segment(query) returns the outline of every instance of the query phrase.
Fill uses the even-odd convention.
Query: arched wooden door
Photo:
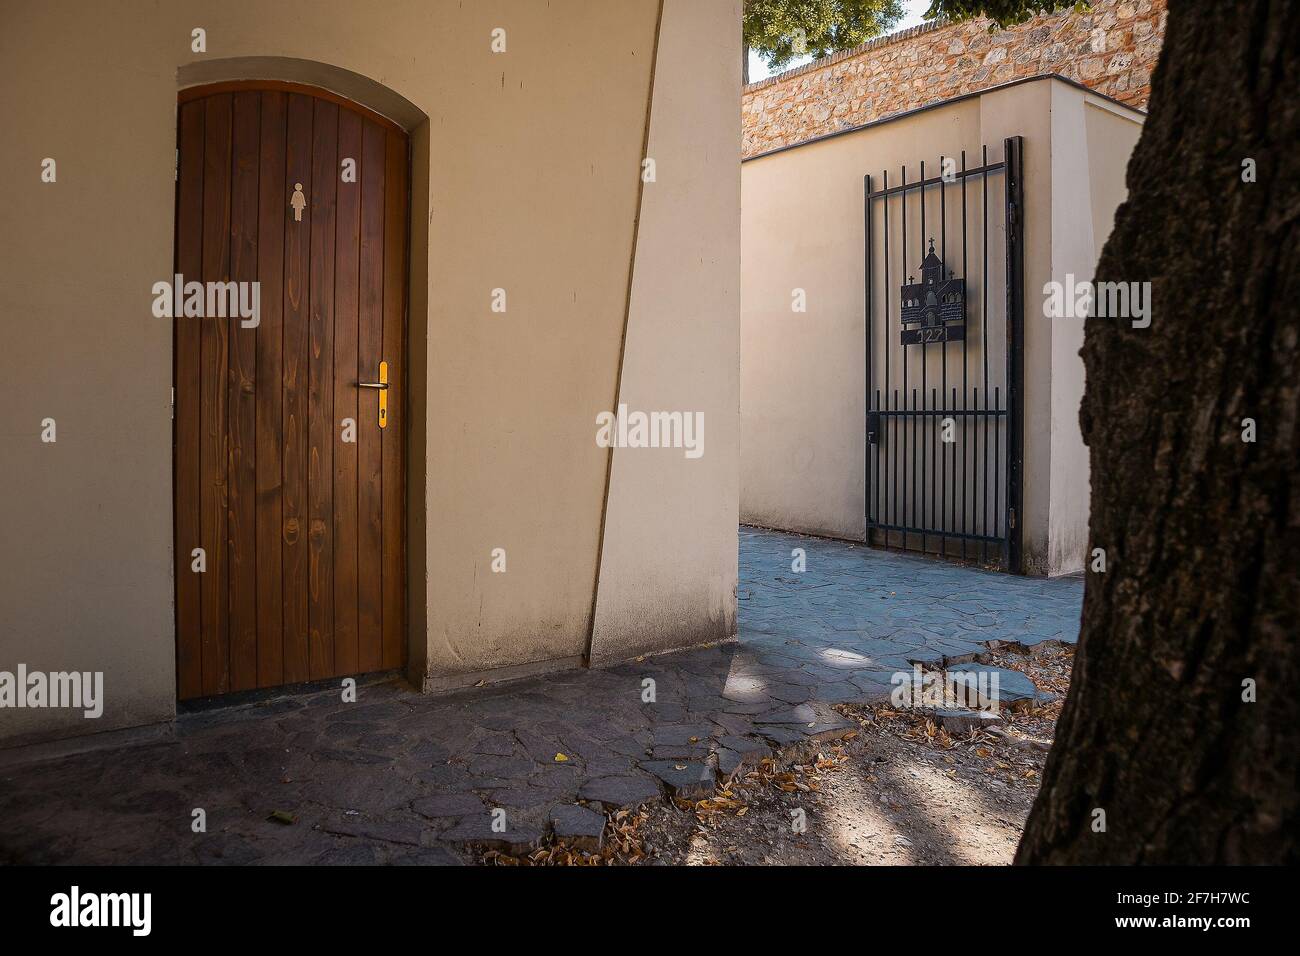
[[[186,699],[401,667],[405,628],[405,350],[408,139],[392,122],[330,93],[283,82],[239,82],[185,90],[179,102],[175,270],[184,286],[175,321],[174,504],[178,697]],[[258,283],[237,288],[259,313],[217,317],[229,287],[217,283]],[[200,282],[205,316],[186,315],[194,282]],[[383,362],[387,389],[378,387]]]

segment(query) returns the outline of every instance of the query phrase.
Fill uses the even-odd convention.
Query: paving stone
[[[664,723],[680,723],[686,719],[686,709],[684,704],[663,700],[663,689],[657,689],[657,693],[660,698],[656,703],[646,705],[645,712],[653,720]]]
[[[719,747],[716,753],[719,774],[726,780],[731,780],[739,771],[745,767],[746,763],[742,755],[726,747]]]
[[[715,792],[716,784],[714,771],[706,762],[696,761],[681,762],[668,760],[660,761],[642,761],[640,766],[648,772],[653,774],[665,783],[673,794],[683,799],[692,800],[706,799]]]
[[[353,821],[339,822],[330,821],[321,824],[319,829],[332,835],[350,837],[359,839],[417,846],[421,846],[420,835],[423,828],[417,824],[357,819]]]
[[[715,723],[729,735],[742,736],[753,732],[754,726],[752,721],[746,716],[727,713],[717,713],[713,718]]]
[[[585,780],[593,777],[615,775],[625,773],[632,769],[630,761],[622,757],[611,772],[605,773],[589,773],[590,764],[581,766],[571,762],[541,766],[527,779],[528,785],[536,788],[574,792],[580,787]]]
[[[759,733],[779,748],[803,742],[807,739],[804,734],[788,725],[767,725],[757,728]]]
[[[812,695],[812,690],[809,686],[786,685],[773,685],[769,687],[769,696],[774,699],[789,704],[796,704],[804,702],[810,699]]]
[[[390,864],[398,866],[462,866],[466,863],[463,858],[445,846],[436,846],[406,850],[393,854],[389,860]]]
[[[521,855],[536,849],[544,835],[540,826],[525,821],[511,821],[507,814],[507,825],[505,831],[497,832],[492,829],[492,818],[486,813],[461,819],[453,828],[442,833],[439,838],[447,842],[485,849],[494,849],[512,855]]]
[[[519,730],[515,735],[529,758],[538,764],[542,764],[554,762],[555,755],[564,751],[564,746],[555,738],[524,730]]]
[[[414,811],[424,817],[432,819],[451,817],[459,817],[486,811],[483,801],[474,793],[452,793],[424,797],[414,801],[411,806]]]
[[[489,735],[476,743],[472,749],[472,753],[484,755],[509,756],[515,755],[519,747],[512,733],[495,732]]]
[[[941,708],[935,710],[933,715],[936,722],[947,732],[954,735],[966,735],[974,729],[981,727],[1000,726],[1003,722],[1001,717],[988,711],[980,711],[964,709],[945,709]]]
[[[572,803],[552,807],[550,814],[551,827],[556,838],[577,849],[591,853],[598,852],[601,848],[606,821],[606,815]]]
[[[378,732],[365,735],[358,740],[358,747],[363,749],[381,752],[391,752],[400,748],[406,739],[402,734]]]
[[[631,736],[624,736],[609,740],[605,743],[613,753],[623,756],[640,759],[645,756],[647,744]]]
[[[260,854],[254,844],[249,840],[234,834],[225,834],[217,833],[200,842],[195,851],[195,856],[199,863],[229,865],[246,865],[259,859]]]
[[[1023,702],[1032,702],[1038,699],[1038,692],[1027,676],[1020,671],[979,664],[963,664],[947,670],[948,678],[961,681],[963,687],[977,695],[979,706],[995,709],[1001,706],[1010,706]],[[996,675],[997,687],[993,687],[993,680]]]
[[[585,783],[578,794],[579,799],[602,804],[607,809],[615,810],[636,808],[645,803],[661,796],[660,788],[650,779],[643,775],[621,775],[598,778]]]
[[[448,749],[435,741],[429,740],[422,740],[407,752],[408,757],[415,760],[432,764],[445,764],[452,755]]]
[[[372,866],[378,864],[378,852],[375,846],[362,842],[349,841],[342,845],[328,850],[321,854],[312,861],[312,866]]]
[[[621,753],[608,757],[598,757],[593,760],[583,761],[581,767],[585,772],[584,777],[616,777],[616,775],[628,773],[632,768],[633,762],[645,758],[646,754],[642,752],[633,757],[628,757]]]
[[[708,740],[714,732],[712,724],[661,724],[652,728],[653,742],[655,746],[678,744],[697,743]]]
[[[396,702],[386,702],[367,704],[358,702],[353,704],[345,704],[337,711],[326,716],[326,721],[332,723],[336,721],[376,721],[381,722],[407,716],[412,712],[406,705]]]
[[[433,788],[444,789],[468,789],[473,786],[480,785],[477,780],[462,767],[444,764],[420,769],[412,774],[412,779],[419,783]]]
[[[760,739],[742,736],[729,735],[718,738],[719,745],[735,752],[750,762],[756,763],[771,755],[771,748],[766,742]]]
[[[339,740],[357,737],[376,731],[380,724],[369,722],[341,721],[327,724],[321,735],[331,740]]]
[[[756,717],[754,721],[755,725],[785,724],[801,726],[817,722],[837,719],[839,715],[828,705],[820,702],[809,702],[792,707],[778,708]]]
[[[563,799],[564,794],[556,790],[528,787],[492,790],[488,793],[489,802],[492,807],[501,807],[519,810],[529,810],[548,807]]]
[[[469,773],[476,777],[489,777],[499,779],[523,778],[536,769],[537,764],[527,758],[492,755],[481,755],[473,758],[467,766]]]
[[[740,716],[749,716],[758,715],[771,710],[775,702],[769,701],[757,701],[742,703],[733,703],[728,705],[723,709],[725,713]]]
[[[695,744],[668,744],[651,748],[650,758],[656,760],[701,760],[706,759],[711,751],[711,747],[707,745]]]
[[[312,755],[317,762],[327,762],[331,761],[347,764],[373,766],[390,764],[393,758],[387,756],[360,751],[336,748],[317,748]]]

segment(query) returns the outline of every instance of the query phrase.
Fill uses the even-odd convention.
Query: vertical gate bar
[[[898,490],[897,486],[898,482],[897,461],[898,457],[896,443],[891,446],[889,459],[893,485],[892,496],[893,512],[897,512]],[[898,389],[894,388],[893,393],[892,409],[896,414],[898,410]],[[897,526],[896,514],[891,513],[891,524]],[[890,415],[890,422],[895,423],[898,414]],[[896,433],[897,425],[890,425]],[[904,548],[906,543],[906,536],[904,535]]]
[[[952,451],[952,467],[954,486],[954,495],[951,501],[951,510],[949,526],[952,530],[956,531],[956,488],[957,476],[956,453],[957,449],[956,428],[956,422],[959,417],[956,412],[958,406],[956,385],[951,388],[951,403],[950,407],[953,411],[954,425],[954,439]],[[964,429],[965,425],[964,416],[960,416],[963,426],[962,439],[964,442],[965,434]]]
[[[947,557],[946,535],[950,528],[947,511],[947,454],[942,452],[942,441],[938,449],[943,453],[940,488],[941,499],[940,504],[940,539],[941,555]],[[940,247],[942,260],[947,268],[946,239],[946,176],[945,157],[940,156]],[[947,396],[947,350],[948,342],[946,337],[941,346],[941,385],[940,394],[946,402]]]
[[[972,388],[972,413],[971,418],[975,419],[975,426],[973,430],[972,453],[972,472],[978,467],[980,462],[979,453],[979,429],[978,425],[980,404],[979,393],[979,386],[975,384]],[[979,512],[976,507],[976,488],[974,485],[971,490],[971,524],[972,534],[982,534],[982,529],[978,528],[979,518]],[[979,475],[976,473],[976,487],[979,483]]]
[[[881,453],[883,446],[881,442],[884,421],[882,417],[877,422],[877,429],[875,455],[875,494],[874,509],[877,523],[883,523],[883,514],[881,508],[881,497],[882,493],[881,484],[882,477],[881,460]],[[874,404],[878,414],[881,409],[881,390],[876,388],[874,394]],[[888,541],[887,532],[883,534],[884,547],[888,549]]]
[[[940,448],[941,442],[937,440],[940,433],[938,414],[930,416],[936,420],[930,425],[930,444],[931,448],[930,473],[931,486],[930,493],[931,517],[931,525],[939,529],[938,540],[939,554],[943,555],[945,550],[941,527],[935,520],[935,512],[937,497],[935,482],[937,473],[936,459],[940,456]],[[939,406],[936,396],[936,389],[932,385],[930,406],[937,414]]]
[[[907,281],[906,265],[907,203],[907,177],[906,164],[901,169],[901,195],[900,286]],[[907,412],[909,360],[906,350],[900,346],[900,361],[902,365],[902,388],[903,410]],[[908,440],[907,420],[899,420],[903,438],[902,454],[903,482],[905,491],[907,486],[907,476],[906,472]],[[908,514],[913,500],[903,502],[901,525],[910,526]],[[908,533],[902,532],[902,548],[906,550],[909,546]],[[901,311],[899,326],[901,343]]]
[[[889,251],[889,216],[888,169],[882,171],[882,187],[885,191],[881,198],[883,222],[883,256],[882,271],[884,298],[884,306],[881,325],[882,335],[882,351],[884,355],[884,397],[888,409],[890,390],[890,360],[889,325],[890,308]],[[894,448],[892,440],[892,416],[887,416],[882,425],[882,437],[888,436],[884,466],[892,472],[894,459]],[[884,524],[893,524],[891,507],[896,501],[896,496],[892,497],[886,484],[884,505],[881,515]],[[888,550],[890,532],[886,529],[881,535]]]
[[[988,344],[987,340],[988,310],[987,284],[988,278],[988,175],[987,169],[981,174],[982,188],[982,270],[981,293],[982,309],[981,352],[983,363],[983,376],[982,380],[984,392],[983,437],[984,458],[979,479],[981,484],[981,535],[985,540],[981,540],[981,553],[982,563],[987,563],[988,517],[987,513],[988,497],[987,473],[989,409],[988,404]],[[987,144],[982,147],[982,166],[988,167]]]
[[[927,447],[929,440],[929,416],[923,414],[920,421],[921,435],[921,491],[919,500],[920,516],[917,526],[921,528],[921,550],[923,554],[927,552],[925,498],[925,484],[924,473],[926,469]],[[926,216],[925,163],[923,159],[919,165],[918,196],[920,207],[920,256],[918,261],[923,262],[926,255]],[[926,409],[927,399],[926,393],[928,372],[928,345],[923,336],[921,355],[921,394],[922,410]]]
[[[962,240],[962,266],[963,276],[967,281],[967,295],[963,304],[963,324],[967,326],[969,319],[969,284],[967,230],[967,191],[966,156],[964,148],[961,152]],[[969,441],[971,432],[969,415],[962,414],[962,504],[962,560],[967,558],[967,511],[966,506],[968,478],[967,462]],[[961,408],[963,413],[967,411],[969,387],[968,378],[968,348],[969,334],[964,334],[962,345],[962,401]]]
[[[864,206],[864,266],[865,282],[864,315],[864,347],[865,363],[864,388],[865,424],[869,423],[872,410],[871,400],[873,376],[871,338],[872,334],[871,311],[872,298],[871,279],[872,235],[871,210],[871,175],[866,173],[863,180]],[[874,487],[871,470],[872,444],[864,433],[864,543],[871,544],[872,494]]]
[[[924,522],[917,516],[917,480],[918,476],[917,465],[917,429],[918,413],[916,387],[912,386],[910,395],[911,407],[910,419],[912,428],[911,443],[911,495],[910,499],[911,513],[911,527],[919,527]]]
[[[1022,403],[1024,366],[1023,341],[1023,231],[1024,227],[1023,200],[1023,137],[1015,136],[1004,140],[1004,155],[1006,162],[1005,188],[1007,209],[1006,286],[1008,324],[1006,349],[1007,375],[1007,475],[1008,485],[1006,501],[1007,571],[1017,574],[1023,573],[1022,542],[1022,462],[1023,422]]]
[[[1002,471],[1001,466],[1001,429],[1003,415],[994,420],[994,482],[993,486],[994,494],[993,519],[994,525],[994,535],[998,537],[1000,493],[1000,487]],[[1002,409],[1000,386],[995,385],[993,394],[994,398],[993,404],[995,409]],[[999,546],[998,560],[1003,563],[1006,558],[1005,547]],[[1005,523],[1003,523],[1003,532],[1005,532]]]

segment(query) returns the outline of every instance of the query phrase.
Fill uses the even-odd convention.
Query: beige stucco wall
[[[0,233],[0,313],[8,340],[0,355],[2,462],[0,469],[0,668],[103,670],[107,700],[104,718],[91,722],[65,711],[0,710],[0,744],[167,720],[175,710],[171,522],[171,326],[150,314],[151,285],[171,275],[176,93],[179,85],[210,79],[258,77],[327,82],[344,70],[359,78],[334,85],[410,127],[414,152],[411,316],[412,396],[425,402],[423,431],[411,439],[411,672],[428,684],[486,670],[580,660],[590,639],[610,451],[595,445],[594,411],[610,407],[622,366],[643,380],[667,383],[643,400],[708,409],[710,462],[669,496],[647,497],[635,461],[622,468],[610,490],[620,515],[605,527],[610,574],[599,603],[615,631],[644,601],[636,582],[635,550],[618,539],[672,528],[692,542],[674,575],[658,574],[659,599],[675,608],[687,641],[735,611],[726,568],[706,592],[691,583],[719,573],[714,559],[736,545],[721,519],[700,530],[678,506],[685,490],[734,516],[735,436],[729,440],[725,409],[736,404],[734,376],[695,389],[701,367],[734,366],[735,323],[735,204],[701,199],[736,194],[738,142],[735,84],[697,83],[699,57],[721,76],[738,53],[735,2],[669,3],[664,16],[665,61],[652,64],[661,5],[655,0],[460,3],[455,0],[308,0],[110,4],[7,0],[0,8],[0,117],[8,140],[0,159],[0,197],[9,227]],[[710,294],[712,328],[654,321],[670,285],[658,282],[674,232],[714,236],[723,247],[688,280]],[[636,319],[621,359],[651,76],[666,105],[654,132],[661,178],[672,189],[644,239],[648,265],[632,299]],[[57,419],[58,443],[39,442],[40,421]],[[490,30],[507,29],[507,53],[489,52]],[[40,162],[57,159],[58,183],[40,183]],[[507,289],[508,313],[490,312],[492,289]],[[506,548],[508,572],[490,573],[491,551]],[[207,54],[189,50],[194,27],[207,30]],[[695,365],[673,365],[687,351]]]
[[[1126,196],[1125,169],[1142,127],[1138,116],[1099,97],[1059,82],[1052,88],[1052,177],[1058,187],[1052,192],[1052,280],[1064,283],[1069,273],[1079,282],[1091,280],[1098,257],[1112,226],[1115,211]],[[1087,550],[1090,491],[1088,454],[1080,432],[1078,416],[1084,389],[1084,368],[1080,352],[1083,342],[1083,319],[1075,317],[1045,317],[1041,282],[1026,289],[1026,323],[1038,323],[1051,328],[1050,496],[1045,561],[1039,569],[1055,575],[1083,569]]]
[[[1125,134],[1087,138],[1084,106],[1107,101],[1054,79],[1045,78],[984,93],[853,132],[747,161],[742,165],[741,516],[748,523],[860,540],[864,537],[865,422],[863,175],[907,164],[915,177],[918,160],[967,152],[968,165],[977,165],[981,144],[989,144],[991,160],[1001,160],[1003,138],[1019,134],[1025,138],[1025,315],[1023,537],[1026,570],[1035,573],[1063,573],[1079,566],[1086,537],[1087,458],[1078,433],[1077,410],[1083,381],[1077,340],[1042,317],[1042,284],[1067,270],[1090,277],[1098,246],[1094,238],[1123,196],[1122,170],[1136,138],[1140,114],[1121,109],[1106,115],[1127,126]],[[797,287],[807,292],[807,313],[792,312],[791,295]],[[999,268],[990,267],[990,301],[1000,300]],[[991,363],[1001,364],[1001,343],[990,335]],[[990,204],[1000,200],[1001,176],[991,183]],[[1001,238],[991,232],[990,249],[1001,250]],[[1092,176],[1110,180],[1090,188]],[[949,236],[955,211],[949,206]]]
[[[719,36],[739,42],[739,0],[701,6],[693,0],[667,0],[661,35],[647,154],[656,161],[655,182],[645,184],[619,402],[632,410],[701,413],[704,424],[702,456],[689,460],[681,449],[616,449],[613,457],[592,651],[597,664],[692,643],[708,643],[736,635],[736,615],[739,430],[739,326],[728,318],[739,313],[739,60],[715,54]],[[720,119],[710,91],[719,91],[737,107]]]

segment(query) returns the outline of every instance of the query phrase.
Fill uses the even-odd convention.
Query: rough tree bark
[[[1091,548],[1105,549],[1106,571],[1088,574],[1073,685],[1017,857],[1019,863],[1295,863],[1299,855],[1297,777],[1300,766],[1300,435],[1300,0],[1171,0],[1163,51],[1154,76],[1149,119],[1127,170],[1129,194],[1099,263],[1097,280],[1153,282],[1151,327],[1139,330],[1123,319],[1090,318],[1084,344],[1087,386],[1080,418],[1092,461]],[[1243,442],[1243,418],[1256,421],[1257,442]],[[1242,182],[1243,159],[1256,162],[1257,182]],[[1243,702],[1243,680],[1256,681],[1258,701]],[[1105,810],[1106,832],[1093,832],[1094,809]]]

